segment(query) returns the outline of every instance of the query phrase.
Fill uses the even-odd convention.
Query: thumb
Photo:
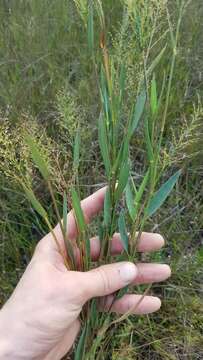
[[[83,274],[83,288],[84,300],[85,302],[94,297],[100,297],[108,295],[124,287],[129,284],[134,280],[138,273],[137,268],[133,263],[129,262],[120,262],[112,264],[104,265],[97,268],[89,271]]]

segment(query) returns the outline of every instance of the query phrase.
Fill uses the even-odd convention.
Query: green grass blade
[[[119,81],[120,97],[120,105],[122,102],[123,96],[125,88],[126,76],[126,71],[125,66],[126,65],[122,64],[120,70]]]
[[[132,136],[134,132],[138,125],[140,119],[144,111],[146,100],[146,92],[143,90],[139,95],[137,99],[135,107],[132,118],[131,122],[130,135],[131,136]]]
[[[151,97],[150,95],[151,109],[152,115],[156,114],[158,107],[157,89],[156,78],[155,80],[155,75],[154,73],[151,85]]]
[[[118,225],[119,231],[121,238],[122,244],[126,252],[128,253],[129,239],[129,238],[126,227],[125,219],[124,215],[124,211],[123,209],[120,213],[118,220]]]
[[[44,159],[42,154],[39,149],[36,143],[32,137],[31,136],[27,134],[25,138],[25,140],[30,150],[32,158],[35,164],[38,168],[42,175],[45,180],[48,180],[50,177],[49,170],[47,165]]]
[[[110,192],[108,188],[105,195],[104,204],[104,222],[105,226],[109,226],[110,225],[111,217],[111,203]]]
[[[79,129],[78,129],[76,134],[74,143],[73,160],[73,168],[77,170],[79,166],[80,156],[80,134]]]
[[[88,40],[88,45],[90,52],[93,52],[94,46],[94,20],[93,7],[92,0],[89,5],[88,18],[87,24]]]
[[[63,201],[63,223],[64,233],[66,236],[67,232],[67,216],[68,212],[67,207],[67,197],[66,192],[64,192]]]
[[[102,3],[100,0],[96,0],[94,1],[97,13],[99,18],[101,28],[102,32],[105,28],[105,18],[103,10]]]
[[[129,213],[130,216],[133,221],[134,221],[136,213],[136,209],[134,205],[134,195],[131,187],[131,183],[132,182],[128,181],[125,191],[126,203]]]
[[[164,202],[169,195],[177,181],[181,173],[181,170],[179,170],[164,183],[160,188],[154,195],[152,198],[146,211],[146,214],[149,216],[153,215],[160,207]]]
[[[85,245],[86,254],[85,255],[84,261],[86,265],[86,270],[88,270],[90,257],[90,242],[89,238],[86,233],[87,227],[85,221],[84,215],[81,207],[80,200],[76,191],[72,188],[71,192],[72,198],[72,204],[74,211],[78,229],[80,235],[82,235],[83,236],[79,239],[82,241],[84,241]]]
[[[153,61],[147,70],[147,76],[149,77],[154,71],[154,70],[159,63],[163,56],[165,52],[167,46],[165,46],[160,52],[157,56]]]
[[[145,189],[148,181],[149,179],[150,171],[148,170],[145,175],[139,188],[136,194],[134,202],[136,207],[137,207],[138,203],[139,204]]]
[[[128,181],[130,169],[130,167],[128,162],[127,159],[125,163],[124,161],[122,168],[121,168],[119,176],[118,183],[115,194],[115,199],[117,202],[120,198],[125,188]]]
[[[98,135],[99,139],[100,148],[104,164],[107,176],[108,177],[110,176],[111,166],[111,164],[109,154],[109,150],[107,140],[107,134],[106,127],[104,119],[100,117],[99,122],[98,131],[99,131]]]
[[[27,188],[25,184],[22,184],[23,188],[25,192],[26,196],[31,203],[33,207],[37,212],[44,220],[48,219],[48,215],[47,213],[40,203],[37,199],[34,193],[31,189]]]
[[[149,129],[149,120],[147,116],[145,119],[144,128],[145,138],[147,153],[148,159],[150,163],[152,162],[154,157],[152,145],[151,143],[151,139]]]
[[[79,198],[77,193],[73,187],[71,191],[72,199],[72,205],[74,210],[77,223],[78,227],[78,229],[81,233],[85,231],[86,229],[86,225],[82,209],[81,207]]]
[[[73,248],[71,242],[68,240],[67,235],[68,230],[67,227],[67,218],[68,214],[67,203],[67,197],[66,192],[64,192],[63,201],[63,221],[64,237],[65,235],[64,241],[67,253],[71,260],[73,266],[75,265],[75,261],[74,257]]]
[[[109,126],[110,121],[109,121],[110,116],[110,112],[109,99],[106,87],[104,86],[103,90],[102,90],[101,94],[103,105],[103,107],[105,115],[107,126]]]
[[[98,319],[98,303],[97,299],[92,299],[91,302],[90,318],[91,328],[93,329],[97,329],[99,317]]]
[[[87,322],[86,325],[85,323],[81,334],[79,340],[74,357],[74,360],[82,360],[84,359],[85,347],[86,334],[87,328]]]
[[[126,286],[118,291],[116,295],[116,300],[120,299],[121,298],[128,292],[129,286],[128,284],[127,286]]]

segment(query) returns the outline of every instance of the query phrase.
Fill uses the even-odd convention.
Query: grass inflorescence
[[[109,251],[113,232],[120,231],[124,251],[119,260],[134,260],[137,256],[137,246],[143,229],[162,230],[171,241],[165,251],[152,256],[156,262],[171,258],[174,275],[173,281],[163,286],[153,286],[153,291],[163,295],[167,300],[162,312],[156,317],[133,319],[127,314],[120,317],[105,313],[99,317],[97,311],[97,300],[93,299],[84,310],[81,317],[82,330],[73,358],[78,359],[123,359],[127,358],[178,359],[185,354],[192,359],[192,352],[195,347],[200,354],[200,324],[196,314],[200,309],[198,289],[202,253],[199,249],[201,214],[200,184],[198,180],[201,170],[196,164],[201,152],[199,144],[202,109],[200,97],[194,106],[181,89],[176,87],[182,80],[181,70],[186,75],[186,70],[181,62],[181,45],[182,29],[187,2],[169,4],[161,1],[123,1],[107,4],[99,1],[88,1],[59,2],[49,7],[43,27],[48,27],[52,20],[52,36],[48,46],[56,53],[44,52],[46,31],[32,54],[25,45],[31,36],[34,45],[38,22],[43,13],[45,2],[28,6],[26,11],[34,16],[28,33],[18,32],[18,38],[14,39],[16,57],[8,72],[4,71],[2,80],[7,83],[10,75],[13,85],[9,92],[3,91],[0,96],[3,110],[0,141],[3,145],[0,151],[4,173],[0,178],[4,194],[4,218],[1,223],[2,235],[2,282],[4,294],[8,294],[12,289],[6,278],[8,268],[14,284],[21,272],[22,265],[28,262],[36,242],[48,229],[52,232],[54,221],[59,222],[66,247],[67,256],[64,261],[68,269],[76,269],[73,245],[67,238],[67,210],[73,208],[79,232],[77,243],[81,255],[80,270],[85,271],[96,265],[114,261]],[[96,264],[92,263],[90,256],[90,241],[91,229],[86,225],[80,204],[80,200],[88,188],[95,183],[107,185],[103,215],[94,230],[100,234],[101,254]],[[14,3],[7,9],[6,3],[1,8],[9,16],[8,33],[11,37],[14,25],[26,28],[28,19],[19,22],[19,10]],[[10,134],[18,133],[15,127],[15,122],[22,125],[19,146],[12,145]],[[27,73],[30,81],[25,103],[21,102],[27,84]],[[17,215],[19,198],[24,216],[23,220]],[[22,194],[22,188],[32,205],[29,210]],[[30,115],[23,114],[20,121],[15,119],[18,109]],[[126,288],[115,295],[115,299],[124,295],[130,288]],[[180,319],[173,320],[175,305]],[[10,56],[7,48],[3,67],[9,66],[5,58]],[[4,241],[8,235],[16,240],[9,243]],[[92,145],[87,157],[85,151],[92,139]],[[30,118],[38,114],[38,118],[31,123]],[[9,202],[12,197],[14,205],[11,210]],[[143,297],[150,289],[143,288]],[[64,256],[55,237],[59,252]],[[22,64],[21,55],[24,59],[29,64]],[[58,66],[57,61],[63,62],[64,67]],[[65,50],[68,46],[73,46],[72,51]],[[173,196],[167,198],[174,187]],[[69,176],[70,163],[73,171]],[[24,142],[21,133],[26,133]],[[196,188],[190,186],[194,181]],[[66,32],[64,26],[70,27]]]

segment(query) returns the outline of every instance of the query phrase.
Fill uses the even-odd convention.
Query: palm
[[[12,318],[20,318],[23,336],[20,336],[18,347],[24,349],[24,358],[34,359],[59,360],[66,354],[74,342],[80,328],[79,315],[85,302],[94,297],[101,297],[108,295],[104,302],[111,301],[111,293],[124,286],[118,275],[118,267],[123,263],[109,264],[87,272],[67,271],[62,258],[58,251],[51,233],[49,233],[38,244],[34,255],[12,296],[6,305],[4,312],[11,314]],[[124,313],[133,307],[136,314],[149,313],[158,310],[160,306],[160,299],[147,295],[137,307],[141,295],[133,294],[128,294],[115,302],[111,310],[120,313]],[[133,282],[135,284],[152,282],[165,280],[170,274],[170,269],[167,265],[151,264],[136,264],[138,272]],[[102,209],[106,189],[101,189],[88,198],[82,201],[81,205],[87,222]],[[153,251],[163,246],[163,239],[160,235],[143,233],[137,251]],[[68,216],[68,236],[71,241],[77,237],[77,228],[72,211]],[[115,234],[111,243],[112,255],[120,253],[122,248],[119,234]],[[99,238],[93,238],[91,242],[91,254],[93,260],[97,260],[100,252]],[[65,254],[65,247],[59,225],[53,230]]]

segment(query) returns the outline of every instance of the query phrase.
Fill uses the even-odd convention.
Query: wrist
[[[9,308],[7,310],[7,303],[2,309],[0,312],[0,359],[3,360],[9,360],[13,359],[18,360],[25,360],[26,358],[22,353],[22,349],[20,349],[20,345],[19,341],[20,333],[17,328],[18,324],[17,323],[18,321],[16,317],[12,315],[12,310],[10,313]]]
[[[8,327],[9,319],[6,319],[7,316],[6,316],[4,308],[0,310],[0,359],[4,360],[11,359],[14,354],[13,353],[13,348],[12,350],[13,345],[12,342],[11,337],[12,327],[11,330],[10,328],[11,332],[8,331]],[[10,326],[11,328],[11,323]]]

